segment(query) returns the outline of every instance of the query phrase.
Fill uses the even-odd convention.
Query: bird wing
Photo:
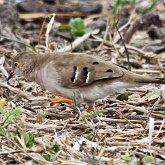
[[[58,76],[58,78],[56,75],[56,79],[58,79],[63,87],[73,88],[85,86],[95,83],[97,81],[107,79],[112,79],[121,77],[123,74],[123,72],[121,68],[109,62],[106,62],[95,57],[84,54],[70,54],[64,55],[66,54],[62,55],[59,55],[54,57],[50,63],[52,69],[51,70],[55,69],[54,72],[56,72]]]

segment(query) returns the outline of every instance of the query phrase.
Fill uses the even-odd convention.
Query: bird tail
[[[152,78],[154,79],[150,78],[146,78],[146,77],[143,79],[138,80],[135,82],[142,83],[150,83],[161,84],[165,84],[165,78]]]
[[[165,78],[156,78],[155,81],[155,83],[161,84],[165,84]]]
[[[125,74],[125,80],[128,81],[130,81],[138,83],[144,83],[142,84],[148,83],[163,84],[165,84],[165,78],[154,78],[148,77],[134,73],[127,70],[124,70],[125,73],[127,72],[130,74]],[[131,76],[131,81],[130,79]]]

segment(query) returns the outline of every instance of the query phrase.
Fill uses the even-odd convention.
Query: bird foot
[[[58,103],[65,103],[71,106],[73,106],[73,101],[71,99],[64,97],[60,97],[58,98],[51,98],[49,99],[53,104]],[[87,107],[86,112],[92,112],[94,110],[93,103],[92,105],[88,105],[88,109]]]
[[[71,99],[63,97],[58,97],[60,98],[51,98],[49,99],[52,103],[56,104],[54,103],[66,103],[71,106],[73,103],[73,101]]]
[[[93,105],[88,105],[88,109],[87,107],[86,112],[92,112],[94,109]]]

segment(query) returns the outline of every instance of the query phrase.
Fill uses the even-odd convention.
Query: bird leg
[[[52,103],[56,104],[54,103],[66,103],[71,106],[73,106],[73,100],[69,98],[64,97],[61,97],[57,98],[51,98],[49,99]],[[90,112],[94,110],[94,104],[93,103],[89,103],[87,104],[88,108],[87,107],[86,112]]]
[[[57,98],[50,98],[49,100],[53,103],[66,103],[71,106],[73,103],[74,102],[70,99],[65,97],[61,97]]]

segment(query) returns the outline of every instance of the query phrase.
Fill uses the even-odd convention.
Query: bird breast
[[[133,83],[128,83],[120,81],[113,81],[115,82],[100,83],[96,83],[90,86],[82,88],[81,91],[82,97],[83,97],[85,101],[93,102],[99,99],[104,98],[109,95],[114,95],[116,93],[120,93],[124,92],[127,88],[137,86],[137,84]]]
[[[50,69],[51,65],[45,65],[45,67],[43,67],[40,69],[36,71],[35,77],[35,81],[41,86],[45,89],[52,93],[57,95],[60,96],[67,97],[71,98],[75,96],[78,102],[83,102],[83,100],[80,92],[78,88],[69,88],[62,86],[61,79],[61,78],[55,68],[54,69]],[[53,72],[50,72],[51,71]]]

